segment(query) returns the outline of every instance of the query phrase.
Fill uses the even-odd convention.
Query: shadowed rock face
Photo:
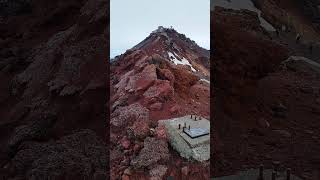
[[[0,123],[0,144],[3,148],[0,154],[0,162],[2,170],[0,174],[8,178],[22,177],[32,179],[62,178],[91,179],[106,173],[107,159],[106,145],[104,141],[105,137],[105,105],[107,97],[106,88],[106,61],[108,49],[108,26],[109,6],[107,1],[88,0],[78,1],[13,1],[0,2],[0,9],[5,9],[6,16],[0,16],[0,113],[1,118]],[[31,11],[21,11],[26,6],[30,6]],[[76,143],[80,143],[78,147],[75,147]]]
[[[274,36],[272,40],[266,36],[261,36],[261,32],[252,28],[248,31],[242,30],[249,27],[257,27],[254,24],[243,28],[238,28],[242,22],[254,21],[240,18],[249,16],[243,15],[238,17],[237,13],[246,13],[239,11],[226,10],[222,12],[211,12],[213,17],[211,23],[213,48],[215,52],[212,58],[213,68],[214,90],[215,94],[213,102],[215,118],[215,134],[212,140],[216,148],[212,158],[218,160],[213,162],[213,172],[214,176],[230,175],[239,170],[256,167],[260,164],[264,164],[268,168],[272,168],[272,161],[280,161],[282,166],[292,168],[292,173],[306,179],[312,179],[312,172],[317,171],[319,163],[319,115],[318,101],[320,84],[319,77],[319,69],[312,60],[301,57],[289,57],[289,53],[294,54],[302,49],[292,48],[292,39],[284,38],[286,34],[280,35],[280,39]],[[228,20],[222,21],[227,16]]]
[[[33,10],[32,9],[31,1],[27,0],[5,0],[0,2],[0,15],[4,16],[17,15],[29,13]]]
[[[25,176],[30,179],[39,179],[80,178],[86,178],[91,179],[96,175],[94,174],[102,171],[106,179],[106,172],[105,172],[107,161],[107,150],[104,142],[91,130],[81,130],[70,135],[65,136],[58,140],[45,143],[33,142],[35,141],[24,142],[20,147],[18,151],[6,168],[10,169],[11,173],[15,173],[16,176]]]

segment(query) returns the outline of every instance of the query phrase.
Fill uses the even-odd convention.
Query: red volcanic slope
[[[111,173],[113,178],[120,177],[125,169],[134,169],[131,176],[140,179],[146,178],[151,176],[161,178],[171,174],[177,178],[181,178],[189,176],[199,179],[209,178],[209,170],[208,163],[191,163],[182,158],[173,150],[169,148],[163,127],[159,126],[156,121],[191,114],[196,114],[204,117],[209,118],[209,85],[204,79],[209,79],[209,51],[199,47],[196,43],[175,31],[176,30],[160,27],[154,31],[143,41],[125,53],[115,58],[111,65],[111,80],[110,84],[111,90],[111,149],[112,153],[125,155],[112,160],[112,166]],[[162,145],[156,150],[149,145],[150,138]],[[140,160],[150,156],[153,157],[148,163]],[[181,173],[181,168],[188,169],[186,174]],[[160,157],[151,153],[159,150]],[[159,176],[151,172],[160,172]],[[125,164],[120,163],[124,161],[129,162]],[[150,170],[144,171],[142,167]]]

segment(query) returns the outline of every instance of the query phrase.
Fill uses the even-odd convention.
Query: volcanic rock
[[[137,120],[134,124],[132,130],[133,128],[133,133],[135,137],[136,138],[140,139],[144,139],[145,137],[149,135],[150,131],[149,124],[149,122],[144,120]]]
[[[81,130],[73,134],[66,136],[55,142],[46,143],[30,142],[26,142],[21,145],[17,153],[11,161],[11,165],[18,176],[25,172],[27,177],[33,179],[46,178],[54,178],[67,177],[72,178],[87,177],[89,178],[94,176],[93,171],[105,170],[107,164],[106,157],[106,150],[104,144],[95,134],[95,133],[89,130]]]
[[[150,110],[154,111],[158,111],[162,109],[163,103],[158,102],[156,103],[155,103],[151,105],[150,106]]]
[[[180,106],[176,105],[170,108],[170,112],[171,114],[175,114],[179,112],[181,108]]]
[[[187,166],[183,166],[185,167],[181,168],[181,171],[184,176],[188,176],[189,172],[189,168]]]
[[[124,149],[128,149],[130,145],[130,141],[125,137],[123,139],[122,137],[121,144]]]
[[[156,136],[158,139],[162,139],[167,140],[167,136],[166,132],[165,127],[164,125],[161,125],[157,126],[155,130],[156,130]]]
[[[123,127],[124,125],[128,125],[132,124],[136,121],[148,121],[149,119],[149,110],[145,108],[139,103],[134,103],[136,104],[132,104],[129,106],[121,107],[117,109],[114,113],[112,113],[110,122],[112,126],[119,128]]]
[[[166,162],[170,156],[167,142],[165,141],[153,138],[147,137],[144,141],[144,146],[137,157],[131,161],[131,165],[135,168],[138,169],[143,168],[147,168],[159,162]]]
[[[52,128],[56,121],[56,115],[51,113],[46,113],[40,115],[35,119],[29,123],[29,124],[17,127],[14,132],[8,143],[9,152],[10,154],[15,153],[16,148],[23,142],[26,141],[31,140],[44,138],[48,135],[50,128]]]
[[[151,177],[150,179],[155,180],[162,180],[164,175],[166,174],[168,168],[166,166],[162,165],[157,165],[157,166],[150,170],[149,173]]]
[[[170,86],[170,82],[166,80],[157,80],[154,85],[147,90],[143,95],[145,99],[145,103],[148,104],[158,102],[164,102],[173,98],[174,94],[174,90],[172,86]]]

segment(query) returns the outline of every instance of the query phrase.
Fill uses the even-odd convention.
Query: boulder
[[[167,171],[168,168],[164,165],[158,165],[156,166],[152,169],[149,171],[149,173],[151,177],[150,179],[155,180],[162,180]]]
[[[121,143],[121,145],[124,149],[128,149],[129,148],[131,143],[130,142],[127,138],[128,137],[123,137],[120,143]]]
[[[188,166],[185,166],[181,168],[181,172],[184,176],[188,176],[189,172],[189,170]]]
[[[132,125],[135,121],[148,121],[149,119],[149,110],[144,107],[139,103],[135,103],[128,106],[122,107],[120,107],[114,111],[111,115],[111,119],[110,122],[111,126],[115,128],[121,128],[125,126],[128,126]]]
[[[157,102],[155,103],[151,105],[150,105],[149,109],[153,111],[158,111],[162,109],[163,105],[163,103]]]
[[[162,139],[167,140],[167,136],[165,126],[163,125],[158,125],[160,126],[156,127],[155,132],[156,136],[158,139]]]
[[[170,155],[169,153],[168,144],[166,141],[154,138],[147,137],[144,141],[144,146],[142,150],[140,152],[138,156],[131,161],[131,165],[136,169],[147,168],[152,166],[161,161],[165,162],[169,159]]]
[[[157,71],[158,79],[167,80],[169,81],[171,86],[173,86],[175,81],[175,78],[173,74],[170,70],[166,69],[157,69]]]
[[[145,99],[144,99],[146,104],[149,104],[157,102],[164,102],[173,98],[174,96],[174,90],[169,81],[165,80],[157,80],[154,85],[147,90],[143,95]]]
[[[157,78],[155,65],[151,64],[144,67],[144,69],[139,73],[135,73],[129,77],[128,78],[128,82],[125,88],[124,88],[126,91],[141,92],[145,91],[148,88],[152,85]]]
[[[150,134],[149,121],[141,120],[136,120],[138,121],[134,122],[133,129],[132,127],[133,131],[134,137],[138,139],[143,139]]]

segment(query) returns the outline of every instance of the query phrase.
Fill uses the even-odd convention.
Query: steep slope
[[[188,38],[183,34],[178,33],[177,31],[172,28],[165,28],[159,25],[158,29],[154,30],[148,37],[138,44],[131,49],[131,51],[138,50],[142,50],[149,56],[157,54],[166,59],[168,59],[177,65],[177,64],[188,65],[193,72],[198,72],[208,78],[210,74],[208,73],[209,67],[209,60],[210,52],[207,50],[198,46],[196,43]]]
[[[203,164],[190,162],[182,158],[168,146],[167,140],[162,126],[158,126],[158,120],[162,120],[189,114],[195,114],[209,118],[209,52],[198,46],[194,42],[170,28],[160,27],[154,31],[143,41],[125,53],[115,58],[111,65],[111,80],[110,84],[111,90],[111,152],[115,154],[123,154],[125,156],[112,159],[112,177],[114,178],[128,175],[123,174],[124,168],[133,172],[129,175],[138,179],[150,177],[155,177],[159,178],[167,176],[171,174],[177,178],[187,178],[200,178],[209,177],[208,163]],[[155,150],[150,149],[148,137],[164,145],[160,147],[162,156],[158,158],[153,154],[147,154]],[[150,164],[136,159],[153,156]],[[180,168],[189,169],[186,175],[180,172]],[[161,170],[161,177],[153,173]],[[148,171],[143,171],[145,167]],[[141,147],[149,147],[146,149]]]

